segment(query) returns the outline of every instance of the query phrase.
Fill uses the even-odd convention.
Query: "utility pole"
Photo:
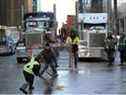
[[[118,18],[118,13],[117,4],[117,0],[114,0],[114,32],[119,33],[119,29]]]
[[[55,33],[54,34],[56,38],[57,32],[57,27],[56,14],[56,4],[53,4],[53,8],[54,18],[54,24],[53,22],[54,26],[54,31]]]
[[[21,23],[19,37],[20,35],[20,39],[24,39],[22,37],[22,33],[24,30],[24,6],[22,2],[21,9]]]
[[[112,0],[107,0],[107,4],[106,2],[107,6],[106,4],[108,16],[108,21],[107,21],[108,23],[107,28],[108,26],[107,31],[111,31],[111,27],[112,27],[111,23],[112,19],[111,20],[112,12]]]
[[[22,22],[21,23],[23,28],[24,20],[24,5],[22,3],[21,8],[21,18]]]

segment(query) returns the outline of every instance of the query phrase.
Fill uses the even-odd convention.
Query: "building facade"
[[[75,27],[76,22],[75,15],[67,15],[67,19],[66,24],[67,26],[67,30],[69,33],[72,28],[73,27]]]
[[[125,7],[126,3],[121,4],[118,8],[119,12],[118,10],[118,17],[119,29],[119,33],[120,33],[124,32],[126,35],[126,9],[125,11],[126,7],[126,5]]]
[[[103,0],[91,0],[91,12],[96,12],[100,13],[103,12]]]
[[[87,12],[85,13],[90,12],[98,12],[98,13],[102,12],[106,12],[111,11],[112,0],[79,0],[79,13],[82,13]]]
[[[108,13],[108,31],[114,30],[113,29],[113,23],[114,19],[113,21],[112,7],[112,0],[79,0],[79,13]]]
[[[91,0],[81,0],[77,1],[79,2],[79,13],[90,12],[91,6]]]
[[[32,12],[32,4],[31,0],[0,0],[0,25],[9,26],[18,26],[22,24],[23,14],[28,12]]]
[[[38,1],[37,3],[38,0],[32,0],[32,4],[33,12],[37,12],[37,5]]]

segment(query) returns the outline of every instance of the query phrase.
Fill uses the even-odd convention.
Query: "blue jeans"
[[[125,58],[126,49],[119,49],[120,54],[121,64],[125,63],[124,62]]]
[[[74,64],[75,68],[77,68],[78,60],[78,52],[76,52],[78,51],[74,52]]]
[[[53,63],[53,59],[51,58],[52,59],[45,60],[45,65],[43,69],[40,73],[42,75],[48,68],[50,66],[54,74],[58,73],[57,72],[57,71]]]

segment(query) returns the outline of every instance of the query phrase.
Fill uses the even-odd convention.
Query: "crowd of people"
[[[33,85],[34,81],[34,76],[39,76],[37,77],[43,78],[43,75],[48,69],[50,67],[52,72],[51,77],[55,77],[54,78],[58,76],[57,71],[57,67],[59,66],[57,62],[57,59],[59,54],[58,49],[59,47],[54,46],[52,45],[58,42],[56,40],[52,40],[51,37],[50,38],[48,34],[45,34],[44,38],[45,40],[44,46],[42,51],[36,56],[35,57],[33,56],[29,56],[29,62],[27,62],[24,66],[23,72],[25,80],[26,80],[26,84],[25,82],[20,88],[21,91],[26,94],[29,93],[25,90],[29,87],[29,91],[30,90],[34,89]],[[70,67],[74,66],[73,68],[77,69],[78,55],[78,45],[80,41],[79,37],[76,33],[76,30],[71,30],[71,31],[68,36],[64,42],[64,47],[67,47],[68,51],[69,49],[70,58],[69,65]],[[45,62],[44,67],[41,68],[41,63]]]
[[[54,41],[47,36],[49,35],[45,35],[44,39],[45,39],[44,47],[42,51],[35,57],[31,56],[30,59],[30,61],[26,64],[24,66],[23,72],[26,82],[26,83],[21,86],[20,90],[27,94],[26,88],[29,87],[29,91],[30,90],[34,89],[33,84],[34,80],[34,76],[39,76],[40,78],[44,76],[43,75],[48,69],[50,67],[52,71],[52,77],[54,77],[54,78],[58,76],[57,71],[57,67],[59,66],[57,62],[57,60],[59,53],[57,50],[59,47],[58,48],[52,45],[58,42]],[[123,66],[124,64],[125,57],[126,51],[126,37],[124,33],[121,33],[118,38],[118,36],[111,34],[113,33],[108,33],[106,38],[105,39],[105,51],[107,55],[108,61],[108,65],[111,66],[115,63],[114,62],[117,50],[120,54],[120,65]],[[78,46],[80,42],[80,39],[78,33],[77,35],[77,30],[73,28],[68,34],[64,42],[64,47],[67,48],[67,49],[69,53],[69,67],[75,70],[78,68]],[[41,63],[43,63],[44,61],[45,64],[41,71]]]
[[[120,62],[119,62],[122,67],[124,64],[124,62],[126,54],[126,35],[124,33],[120,33],[120,35],[112,35],[114,34],[109,32],[105,40],[105,50],[107,54],[109,64],[107,65],[112,66],[114,63],[115,58],[117,55],[117,51],[119,55],[118,61],[120,58]]]

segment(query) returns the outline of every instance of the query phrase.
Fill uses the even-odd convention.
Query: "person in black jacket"
[[[41,57],[39,56],[35,57],[36,58],[32,57],[30,61],[29,63],[28,61],[28,63],[24,65],[23,71],[24,77],[26,81],[27,82],[23,84],[20,88],[21,91],[26,94],[28,93],[26,90],[29,85],[29,90],[30,90],[34,89],[33,85],[34,79],[34,75],[37,76],[39,75],[39,72],[41,65],[40,66],[41,61]]]
[[[108,66],[112,66],[114,61],[114,59],[115,47],[117,43],[115,37],[114,39],[111,33],[108,33],[108,35],[106,39],[105,40],[105,51],[106,51],[109,63]]]
[[[45,62],[45,65],[43,69],[40,73],[40,78],[43,74],[48,68],[50,66],[53,72],[53,76],[57,76],[57,72],[56,67],[54,63],[54,55],[50,46],[49,47],[49,43],[47,43],[44,49],[41,53],[41,55],[42,55]]]

